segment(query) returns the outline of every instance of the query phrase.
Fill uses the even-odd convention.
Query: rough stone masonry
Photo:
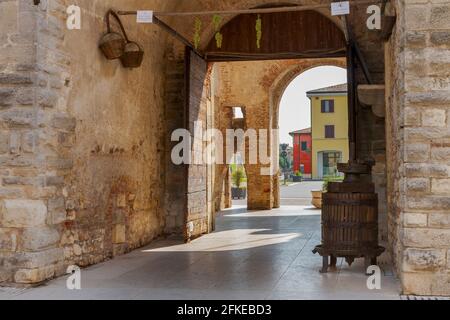
[[[68,0],[41,0],[38,6],[27,0],[0,0],[0,284],[35,284],[65,273],[67,266],[73,264],[85,266],[97,263],[142,246],[165,234],[181,234],[185,227],[185,170],[170,162],[171,147],[170,134],[174,129],[183,127],[184,89],[184,48],[166,34],[150,26],[136,25],[131,19],[123,18],[130,37],[143,45],[146,53],[143,66],[133,71],[123,69],[118,62],[106,61],[97,48],[98,39],[105,30],[104,14],[109,9],[133,10],[143,5],[160,11],[247,8],[287,1],[262,0],[224,1],[203,0],[187,1],[143,0],[77,0],[82,10],[82,30],[68,31],[65,23]],[[393,35],[383,50],[376,33],[367,32],[365,28],[366,9],[358,7],[352,16],[352,24],[359,25],[354,31],[376,83],[386,85],[386,119],[376,117],[369,108],[361,108],[359,116],[363,124],[359,148],[361,155],[374,158],[377,164],[372,175],[382,202],[388,203],[379,225],[386,226],[385,239],[402,284],[404,294],[450,295],[450,59],[450,0],[392,0],[390,11],[398,17]],[[192,34],[192,22],[185,20],[173,20],[171,25],[187,35]],[[206,46],[215,28],[207,22],[201,46]],[[265,206],[277,206],[277,190],[272,190],[271,196],[264,198]],[[290,0],[291,4],[311,4],[328,2],[319,0]],[[223,182],[220,177],[211,180],[217,197]],[[209,96],[218,103],[212,109],[220,123],[221,101]],[[209,207],[221,207],[216,203],[209,203]],[[216,83],[225,89],[230,84]]]

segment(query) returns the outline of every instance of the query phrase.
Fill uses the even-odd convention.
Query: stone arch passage
[[[220,82],[214,86],[216,90],[213,94],[220,98],[220,106],[239,105],[245,105],[246,112],[245,127],[257,130],[262,129],[277,129],[279,106],[282,94],[290,82],[302,73],[315,67],[331,65],[345,68],[345,58],[332,58],[330,59],[308,59],[241,62],[222,62],[214,63],[213,73]],[[248,209],[270,209],[278,207],[280,203],[278,181],[278,175],[267,177],[261,176],[261,166],[248,164],[246,168],[248,179]],[[225,132],[227,128],[232,128],[232,120],[228,108],[218,110],[218,115],[220,131]],[[217,177],[219,185],[221,186],[223,177]],[[219,166],[218,172],[221,172],[223,168]],[[220,193],[216,195],[217,199],[221,197]]]
[[[334,66],[344,68],[346,68],[346,60],[342,58],[333,58],[331,59],[316,59],[304,60],[296,64],[290,65],[277,76],[273,82],[269,90],[269,98],[270,112],[272,119],[273,129],[279,129],[279,116],[281,99],[286,89],[293,80],[305,72],[314,68],[324,66]],[[279,175],[275,175],[272,182],[273,190],[274,208],[278,208],[281,204],[280,193]]]

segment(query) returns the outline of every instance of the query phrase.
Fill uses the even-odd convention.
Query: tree
[[[241,185],[244,178],[245,174],[242,168],[236,168],[238,169],[234,171],[232,175],[233,184],[237,187],[235,188],[240,188]]]

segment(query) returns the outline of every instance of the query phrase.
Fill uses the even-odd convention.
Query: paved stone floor
[[[0,289],[0,299],[258,299],[399,299],[399,285],[388,265],[383,265],[382,290],[368,290],[366,284],[367,279],[360,260],[350,268],[340,260],[337,271],[326,274],[320,274],[321,258],[310,251],[320,242],[320,211],[307,207],[290,206],[268,212],[261,211],[247,212],[244,207],[236,208],[221,213],[217,220],[217,231],[184,245],[177,240],[158,240],[150,246],[101,264],[82,270],[82,290],[72,291],[66,289],[66,277],[54,280],[41,287],[30,289]]]

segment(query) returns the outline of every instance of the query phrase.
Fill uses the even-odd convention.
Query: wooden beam
[[[367,82],[369,83],[367,84],[372,84],[374,83],[369,70],[368,66],[362,53],[357,42],[355,40],[354,42],[355,54],[358,60],[363,72]]]
[[[337,58],[346,56],[346,48],[342,48],[341,50],[335,51],[327,51],[305,52],[284,52],[269,54],[236,53],[224,52],[205,52],[205,59],[210,62],[222,62],[245,61],[268,60],[278,60],[301,59],[307,59],[330,58]]]
[[[355,161],[357,158],[356,142],[357,134],[357,115],[356,86],[355,61],[353,44],[349,42],[347,49],[347,67],[348,89],[348,106],[349,124],[349,128],[350,161]]]
[[[154,12],[154,15],[160,17],[176,17],[191,16],[218,15],[228,15],[251,14],[260,14],[269,13],[286,12],[290,12],[322,9],[331,7],[331,3],[323,4],[296,6],[280,7],[264,8],[246,9],[224,10],[207,11],[185,12]],[[367,4],[373,4],[382,3],[384,0],[354,0],[349,2],[351,6],[359,6]],[[118,11],[118,15],[136,15],[138,11]]]

